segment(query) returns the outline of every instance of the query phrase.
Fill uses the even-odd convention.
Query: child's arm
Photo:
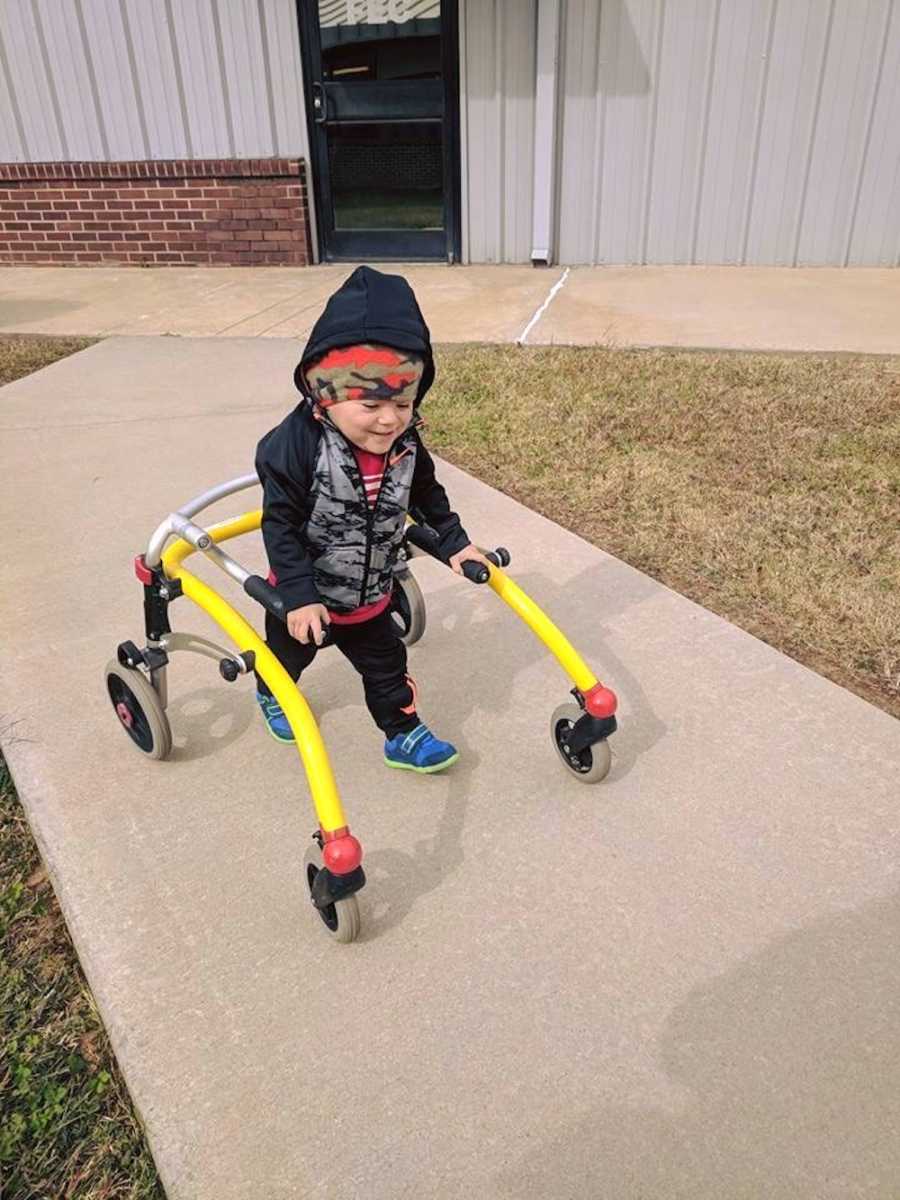
[[[474,561],[489,565],[483,555],[471,542],[461,523],[459,516],[451,510],[446,492],[436,478],[433,459],[418,438],[417,460],[412,484],[410,502],[410,514],[414,519],[426,522],[439,536],[438,553],[452,568],[457,574],[462,574],[462,562]]]
[[[438,535],[439,540],[438,549],[439,555],[446,563],[454,555],[467,548],[471,543],[468,535],[463,528],[459,517],[451,508],[444,488],[436,479],[434,461],[417,434],[417,455],[410,496],[410,514],[414,520],[426,522]]]
[[[302,474],[297,465],[287,461],[284,444],[274,448],[268,438],[260,443],[256,458],[256,469],[263,486],[263,513],[261,527],[269,564],[277,579],[277,586],[287,612],[312,604],[322,604],[315,584],[312,560],[300,537],[300,530],[306,519],[305,489],[302,482]]]
[[[277,587],[286,609],[286,624],[290,635],[305,645],[311,640],[320,646],[324,639],[324,626],[330,623],[330,617],[318,594],[314,581],[311,558],[299,538],[298,527],[302,514],[291,494],[293,490],[288,482],[269,469],[264,480],[264,501],[261,527],[270,565],[277,581]]]

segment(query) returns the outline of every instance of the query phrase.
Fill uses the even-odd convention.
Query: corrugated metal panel
[[[766,86],[769,41],[774,7],[771,0],[767,3],[738,4],[720,3],[717,7],[717,29],[711,56],[710,87],[705,115],[706,141],[700,169],[700,197],[694,220],[691,254],[687,262],[735,264],[742,261],[757,160],[754,155]]]
[[[92,76],[77,11],[74,5],[59,5],[51,0],[39,0],[33,7],[46,55],[45,62],[52,85],[51,100],[56,99],[55,112],[63,131],[62,136],[65,146],[82,145],[90,147],[90,154],[83,157],[101,159],[107,157],[107,147],[96,99],[96,79]]]
[[[184,61],[183,74],[192,145],[198,148],[194,153],[216,158],[234,156],[233,137],[230,132],[230,114],[227,95],[223,83],[213,7],[208,3],[187,4],[174,2],[172,9],[175,37]]]
[[[569,0],[564,5],[564,25],[560,68],[561,84],[558,229],[560,262],[640,260],[644,239],[644,225],[656,112],[648,62],[656,63],[662,7],[658,0],[602,3],[598,21],[596,4],[589,0]]]
[[[167,158],[191,157],[189,125],[181,102],[179,84],[181,72],[167,22],[167,6],[160,2],[147,4],[145,0],[122,0],[122,11],[132,40],[137,86],[142,105],[152,157]]]
[[[603,57],[599,41],[600,31],[599,5],[588,0],[563,0],[560,51],[560,70],[565,63],[566,85],[559,88],[559,173],[555,219],[558,258],[567,262],[579,252],[579,229],[587,235],[599,201],[597,192],[602,182],[595,166],[601,159],[602,149],[596,138],[602,131],[602,116],[599,110],[597,79]]]
[[[691,260],[693,247],[694,215],[698,208],[707,128],[705,124],[714,63],[713,45],[718,29],[716,0],[682,0],[674,12],[660,4],[659,27],[655,32],[656,56],[653,123],[649,156],[650,167],[643,217],[641,258],[648,261],[685,263]]]
[[[5,161],[292,156],[309,157],[295,0],[81,0],[0,0],[0,159]]]
[[[239,158],[261,153],[252,147],[266,146],[264,153],[272,153],[275,141],[273,125],[268,101],[260,24],[255,0],[229,0],[218,5],[221,27],[222,51],[234,130],[235,153]]]
[[[9,148],[12,152],[7,161],[24,161],[28,156],[28,149],[21,115],[11,74],[7,46],[7,32],[0,21],[0,158],[5,148]]]
[[[883,53],[876,74],[876,88],[863,147],[863,157],[857,189],[854,199],[843,262],[847,265],[878,264],[900,266],[900,4],[893,0],[888,16]]]
[[[820,91],[833,29],[834,1],[822,4],[822,0],[792,0],[777,7],[763,116],[759,132],[758,164],[746,243],[745,261],[789,265],[794,263],[810,153],[814,139]]]
[[[886,21],[890,8],[889,0],[839,0],[834,12],[828,56],[823,73],[815,137],[812,142],[805,191],[799,220],[796,258],[799,263],[843,261],[847,244],[854,198],[861,175],[867,128],[876,94],[878,67],[885,45]]]
[[[63,0],[82,12],[85,35],[84,53],[90,57],[97,80],[100,112],[109,147],[109,155],[112,160],[144,159],[152,157],[142,97],[139,92],[133,44],[129,27],[127,31],[119,0]],[[30,157],[36,160],[54,158],[43,148],[34,148]],[[75,144],[70,152],[73,158],[90,158]]]
[[[42,55],[33,6],[24,4],[6,4],[0,11],[3,25],[0,29],[5,45],[9,88],[15,93],[25,144],[32,155],[38,149],[43,157],[58,159],[69,157],[61,133],[60,125],[52,102],[47,70]]]
[[[461,52],[465,85],[461,101],[461,121],[464,144],[463,258],[473,262],[530,262],[531,244],[535,69],[536,0],[461,0]]]
[[[811,264],[895,264],[900,236],[900,21],[898,0],[601,0],[566,0],[562,43],[558,231],[559,260],[565,263],[604,262]]]
[[[266,31],[270,52],[272,91],[275,120],[277,154],[298,154],[308,159],[308,139],[303,92],[300,46],[295,5],[281,3],[277,0],[265,0],[264,7]]]

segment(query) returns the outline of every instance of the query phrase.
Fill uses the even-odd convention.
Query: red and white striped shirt
[[[357,461],[369,505],[374,507],[380,490],[385,469],[386,455],[371,453],[354,446],[353,451]]]

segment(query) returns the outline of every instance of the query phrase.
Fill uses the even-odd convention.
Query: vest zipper
[[[365,497],[367,526],[366,547],[363,576],[360,597],[359,607],[363,607],[366,603],[365,598],[371,561],[371,551],[373,540],[373,534],[374,522],[378,504],[388,468],[386,455],[385,462],[385,467],[374,505],[370,505],[367,497]]]
[[[385,466],[375,504],[370,506],[352,444],[338,428],[331,423],[332,427],[346,443],[350,456],[354,481],[362,496],[365,505],[367,525],[365,556],[362,582],[358,607],[365,607],[365,596],[370,568],[374,521],[387,474],[390,467],[390,458],[394,448],[401,439],[396,440],[385,455]]]

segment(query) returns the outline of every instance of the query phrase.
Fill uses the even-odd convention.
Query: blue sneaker
[[[459,756],[454,746],[435,737],[425,724],[419,723],[411,732],[399,734],[385,742],[384,752],[386,764],[391,767],[425,773],[436,773],[455,763]]]
[[[269,733],[278,741],[282,743],[291,743],[295,741],[293,733],[282,708],[274,696],[270,696],[257,691],[256,698],[262,711]]]

